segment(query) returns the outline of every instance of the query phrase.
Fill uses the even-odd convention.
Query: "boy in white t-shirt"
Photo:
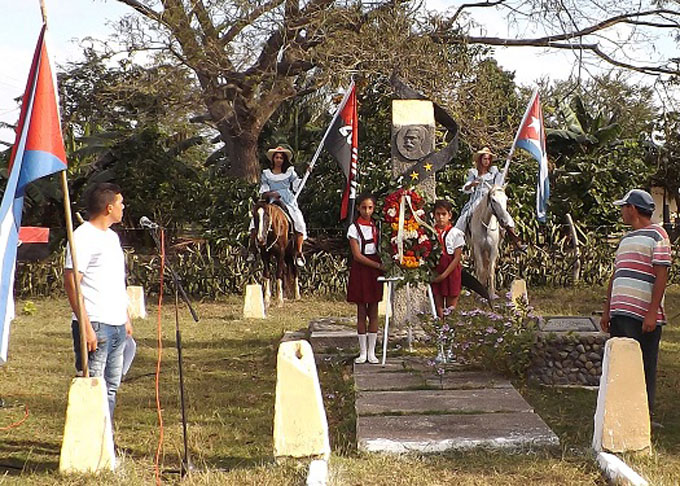
[[[132,326],[127,312],[128,298],[126,290],[124,254],[117,234],[109,228],[122,220],[124,206],[120,188],[116,184],[98,183],[89,190],[87,197],[87,209],[91,219],[74,230],[74,242],[84,313],[83,317],[88,351],[88,369],[91,376],[103,376],[106,382],[110,413],[113,418],[117,390],[122,379],[123,358],[126,336],[132,335]],[[82,373],[80,342],[80,329],[76,315],[77,306],[74,275],[70,248],[67,247],[65,267],[65,289],[73,312],[72,330],[76,369]]]

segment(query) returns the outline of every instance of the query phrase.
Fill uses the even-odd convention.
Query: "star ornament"
[[[433,167],[431,163],[427,163],[424,165],[424,169],[429,172],[430,170],[431,172]]]
[[[412,180],[416,180],[419,179],[419,175],[418,172],[414,171],[410,174],[410,176]]]
[[[528,126],[528,128],[533,129],[537,135],[540,134],[541,127],[541,123],[539,118],[532,116],[531,118],[531,122]]]

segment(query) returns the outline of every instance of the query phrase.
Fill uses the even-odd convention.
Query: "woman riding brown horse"
[[[255,233],[255,241],[263,262],[263,273],[265,296],[265,305],[269,305],[271,301],[270,268],[270,262],[272,255],[276,260],[277,301],[279,305],[283,304],[284,279],[294,284],[293,290],[295,300],[300,298],[297,267],[294,263],[296,252],[295,242],[289,238],[289,225],[288,220],[281,207],[265,199],[259,201],[254,205],[252,213]]]

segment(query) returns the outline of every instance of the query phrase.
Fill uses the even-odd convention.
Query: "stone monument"
[[[408,99],[410,100],[392,100],[392,177],[396,178],[405,172],[416,163],[434,151],[434,138],[435,126],[434,109],[432,101]],[[419,176],[415,179],[409,173],[405,176],[409,180],[403,180],[404,184],[416,184],[416,187],[429,202],[433,202],[435,198],[435,172],[433,172],[421,181]]]
[[[425,157],[434,151],[434,142],[435,120],[433,102],[425,100],[407,99],[409,100],[392,100],[392,143],[391,147],[392,165],[392,177],[396,178],[405,173],[403,184],[414,186],[430,204],[435,200],[435,170],[421,180],[421,173],[414,171],[409,174],[408,170]],[[393,302],[393,324],[398,327],[403,327],[409,320],[413,321],[417,311],[429,311],[430,307],[426,283],[415,287],[401,287],[395,291]]]

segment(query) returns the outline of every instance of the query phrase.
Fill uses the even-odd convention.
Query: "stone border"
[[[626,486],[649,486],[649,483],[618,457],[610,453],[604,452],[598,452],[595,460],[605,476],[614,484]]]

